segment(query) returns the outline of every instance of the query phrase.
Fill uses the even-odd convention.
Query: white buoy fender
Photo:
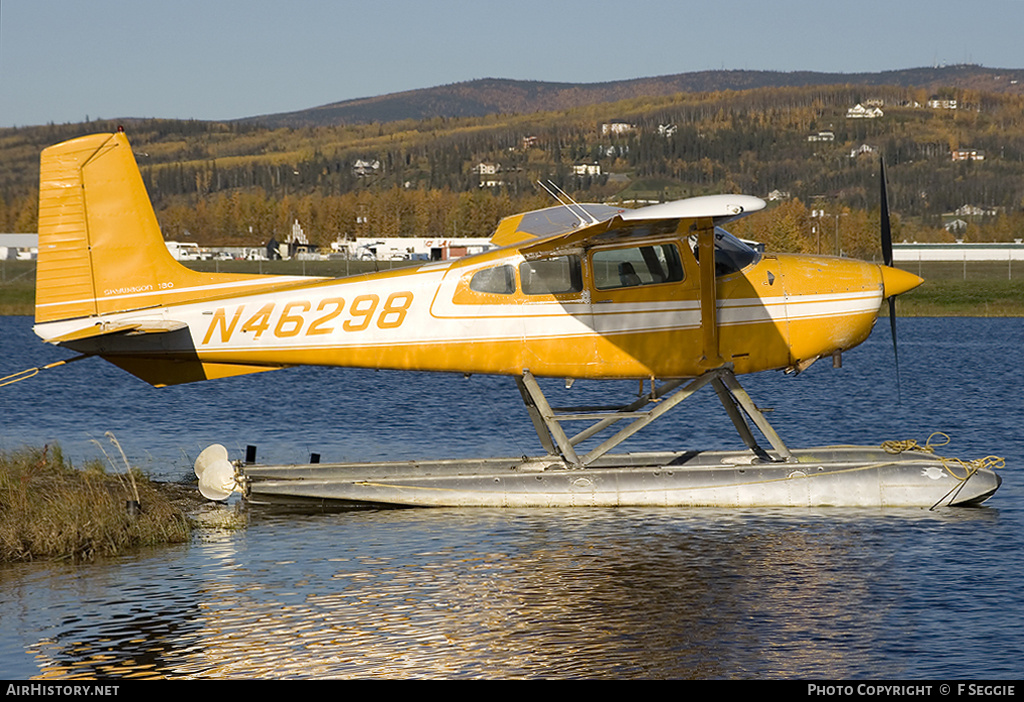
[[[227,449],[219,444],[214,444],[203,450],[198,457],[194,465],[194,469],[199,481],[199,491],[207,499],[217,501],[225,500],[236,489],[235,470],[234,466],[229,459]]]

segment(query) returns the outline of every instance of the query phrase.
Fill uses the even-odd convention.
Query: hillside
[[[644,79],[668,92],[537,112],[538,105],[570,103],[637,88],[637,81],[586,87],[482,80],[438,90],[465,97],[459,109],[491,109],[503,99],[501,111],[477,117],[447,116],[337,125],[271,127],[261,120],[224,123],[151,119],[0,129],[0,231],[34,231],[39,152],[47,146],[79,135],[126,128],[166,238],[211,244],[257,246],[273,237],[284,241],[297,220],[313,242],[325,245],[339,236],[488,236],[501,216],[551,204],[536,183],[550,180],[579,200],[640,203],[724,192],[742,192],[774,200],[770,213],[750,220],[759,230],[746,233],[779,249],[841,251],[871,257],[877,240],[878,160],[883,154],[889,166],[890,204],[897,217],[897,238],[934,242],[953,238],[942,226],[959,221],[958,235],[973,241],[1024,238],[1024,100],[1017,75],[1024,72],[964,67],[872,74],[878,85],[851,83],[856,76],[842,75],[843,84],[822,85],[823,74],[798,74],[809,85],[679,92],[671,79]],[[734,86],[773,75],[796,81],[797,75],[726,71]],[[420,104],[429,105],[432,91],[416,91]],[[699,74],[709,81],[721,72]]]
[[[444,118],[482,117],[493,114],[522,114],[569,109],[643,97],[660,97],[674,94],[830,85],[914,87],[933,92],[943,88],[952,88],[1024,94],[1024,70],[987,68],[974,65],[960,65],[945,67],[905,69],[875,73],[844,73],[744,71],[708,71],[590,84],[556,83],[489,78],[379,96],[338,102],[299,111],[246,118],[240,122],[260,124],[270,128],[320,126]]]

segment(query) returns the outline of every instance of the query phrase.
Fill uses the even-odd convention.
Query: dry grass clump
[[[0,454],[0,561],[54,558],[78,562],[118,554],[135,547],[188,541],[190,537],[190,522],[180,508],[169,500],[140,472],[107,474],[102,463],[90,462],[83,471],[75,469],[65,461],[58,446],[45,446]],[[129,501],[138,502],[140,510],[129,510]]]

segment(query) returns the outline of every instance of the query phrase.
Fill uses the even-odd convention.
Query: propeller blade
[[[881,214],[881,240],[883,259],[883,264],[887,266],[891,266],[893,262],[893,252],[888,202],[884,162],[884,159],[880,159],[880,172],[881,194],[880,200]]]
[[[893,345],[894,359],[894,365],[896,380],[898,404],[901,404],[901,389],[899,369],[898,352],[896,330],[895,295],[888,298],[890,322],[891,333]]]
[[[893,262],[893,251],[890,218],[888,203],[886,179],[885,174],[884,157],[880,161],[880,229],[883,264],[891,267]],[[895,294],[888,297],[890,325],[894,356],[894,364],[896,379],[898,404],[901,403],[901,394],[896,327],[896,305]]]

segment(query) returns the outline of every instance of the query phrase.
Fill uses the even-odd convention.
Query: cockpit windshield
[[[761,255],[758,251],[746,243],[720,227],[715,227],[714,234],[715,260],[715,275],[718,277],[734,273],[756,262]],[[699,259],[699,254],[696,236],[690,236],[689,241],[695,256]]]

